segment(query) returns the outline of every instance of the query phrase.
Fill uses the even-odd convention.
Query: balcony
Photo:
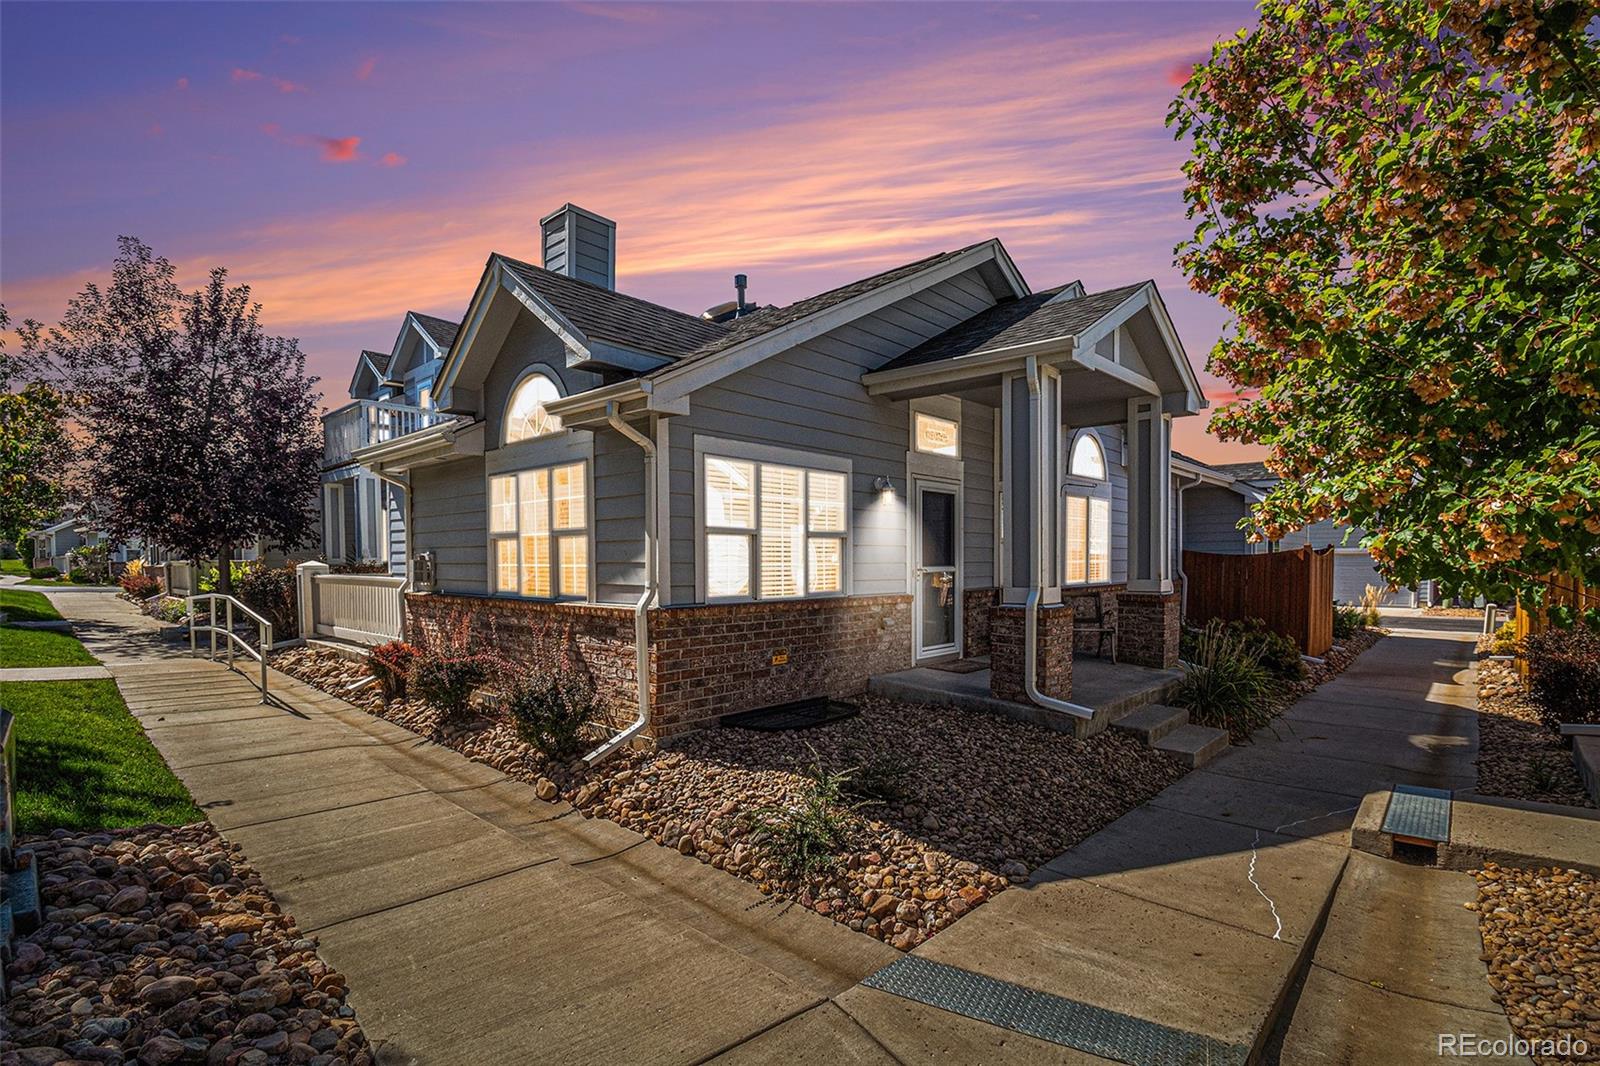
[[[355,450],[398,438],[447,422],[455,420],[455,416],[434,409],[424,408],[387,401],[358,400],[323,415],[324,443],[324,468],[329,469],[351,462]]]

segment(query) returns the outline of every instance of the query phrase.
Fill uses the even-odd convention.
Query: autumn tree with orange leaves
[[[1362,527],[1384,574],[1400,585],[1434,577],[1459,591],[1539,597],[1541,577],[1557,571],[1600,584],[1600,5],[1539,0],[1263,0],[1259,24],[1216,46],[1173,102],[1168,125],[1192,142],[1185,196],[1197,230],[1177,251],[1194,289],[1215,296],[1234,316],[1209,365],[1247,397],[1220,408],[1210,425],[1223,438],[1266,445],[1281,481],[1251,517],[1257,535],[1271,538],[1327,517]]]

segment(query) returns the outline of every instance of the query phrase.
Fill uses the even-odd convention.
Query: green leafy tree
[[[176,285],[173,265],[136,239],[122,237],[109,286],[89,285],[70,302],[60,325],[47,331],[34,321],[23,324],[23,352],[49,360],[59,375],[79,440],[83,488],[94,503],[96,517],[115,541],[138,536],[192,559],[220,558],[218,592],[231,592],[231,549],[261,537],[293,548],[313,531],[322,448],[316,395],[296,340],[266,335],[247,286],[228,284],[225,270],[214,269],[205,285],[189,293]]]
[[[5,308],[0,305],[0,538],[15,540],[55,516],[63,500],[62,475],[68,456],[62,396],[38,375],[32,375],[27,360],[8,351],[3,338],[11,323]]]
[[[1538,599],[1541,577],[1556,571],[1600,580],[1600,45],[1596,29],[1600,4],[1533,0],[1262,0],[1258,24],[1217,45],[1174,101],[1168,124],[1192,142],[1185,195],[1197,230],[1177,251],[1194,289],[1217,297],[1234,321],[1212,352],[1209,366],[1241,391],[1211,422],[1221,437],[1269,446],[1269,466],[1284,478],[1253,514],[1254,535],[1270,538],[1325,518],[1362,526],[1384,573],[1399,584],[1435,577],[1458,589],[1497,592],[1509,586]]]

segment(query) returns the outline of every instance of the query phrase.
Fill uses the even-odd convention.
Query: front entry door
[[[913,547],[916,657],[920,659],[951,655],[958,653],[958,576],[960,544],[958,493],[954,485],[918,480],[916,484],[916,508]]]

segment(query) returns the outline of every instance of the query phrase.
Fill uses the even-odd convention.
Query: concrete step
[[[1182,724],[1152,744],[1153,748],[1176,756],[1191,768],[1197,768],[1204,765],[1228,748],[1229,742],[1229,733],[1220,729],[1189,724]]]
[[[1153,744],[1190,721],[1187,710],[1154,703],[1135,710],[1112,722],[1111,728],[1135,734],[1147,744]]]

